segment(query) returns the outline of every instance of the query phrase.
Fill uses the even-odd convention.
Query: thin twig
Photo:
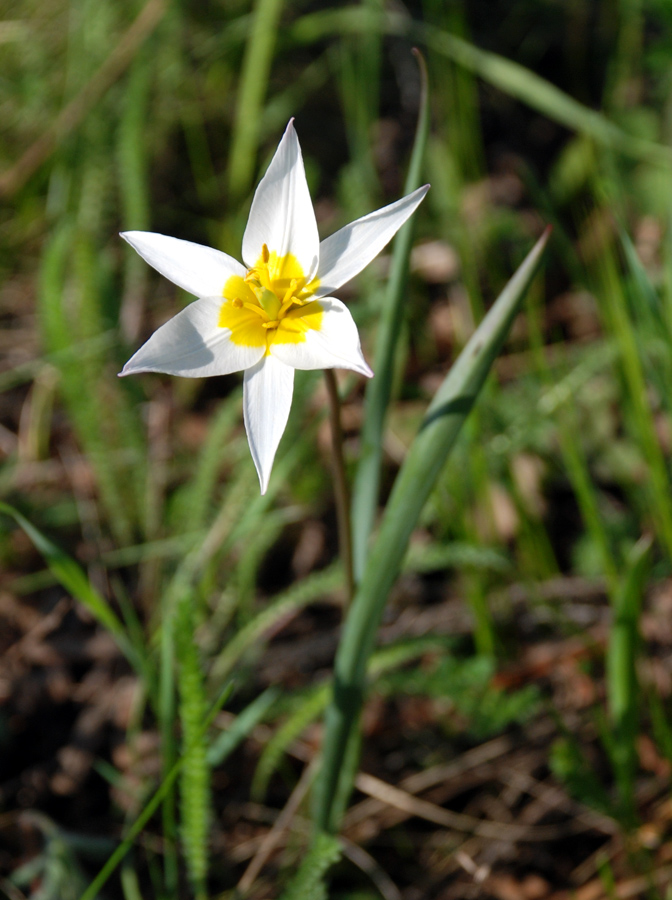
[[[334,485],[338,530],[339,547],[346,580],[347,604],[352,600],[354,588],[349,494],[345,470],[343,438],[340,410],[340,399],[336,379],[332,369],[326,369],[324,373],[329,397],[331,433],[332,437],[332,455],[334,478]]]
[[[310,786],[320,758],[315,757],[311,763],[307,765],[281,813],[274,824],[261,843],[257,851],[237,885],[237,895],[245,895],[250,889],[270,856],[282,838],[284,833],[291,823]]]
[[[475,834],[489,839],[526,842],[534,842],[556,840],[567,835],[589,830],[591,826],[587,826],[573,821],[556,825],[522,825],[510,822],[500,822],[479,819],[472,816],[452,811],[426,800],[421,799],[366,773],[360,773],[354,782],[358,790],[412,816],[426,820],[455,831]]]
[[[344,855],[367,875],[375,885],[384,900],[402,900],[402,894],[386,872],[371,855],[358,845],[346,840],[341,835],[340,839]]]
[[[416,794],[430,789],[441,783],[462,779],[468,772],[503,756],[512,750],[512,739],[506,735],[491,740],[466,752],[450,763],[437,765],[416,773],[401,781],[399,787],[407,793]],[[371,795],[367,800],[361,801],[349,809],[343,821],[343,832],[350,831],[362,822],[373,819],[381,813],[388,805],[387,801],[374,799]]]

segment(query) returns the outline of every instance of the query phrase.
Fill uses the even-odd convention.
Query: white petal
[[[262,494],[266,492],[276,451],[285,429],[289,414],[293,392],[294,370],[271,356],[264,356],[255,366],[245,371],[243,400],[244,420],[251,452],[258,475]]]
[[[265,351],[265,347],[250,347],[233,344],[230,339],[231,331],[217,325],[223,298],[211,297],[194,301],[178,314],[160,327],[126,364],[120,374],[126,375],[152,371],[190,377],[200,377],[229,374],[255,365]]]
[[[155,233],[132,231],[120,234],[139,254],[148,263],[171,281],[196,297],[221,296],[226,280],[233,275],[245,276],[246,269],[234,259],[221,251],[191,242]]]
[[[377,256],[419,205],[430,187],[426,185],[391,204],[365,216],[351,223],[324,240],[320,246],[320,260],[317,274],[320,282],[316,297],[325,296],[333,292],[356,275]]]
[[[353,370],[369,378],[374,375],[363,357],[357,327],[347,307],[336,298],[323,298],[318,302],[324,311],[320,329],[305,331],[305,341],[300,343],[272,344],[270,348],[272,356],[295,368],[304,370],[330,368],[341,368]]]
[[[315,216],[306,179],[300,145],[291,119],[269,167],[256,190],[244,236],[242,251],[243,259],[249,268],[258,262],[264,242],[271,253],[275,251],[279,257],[291,253],[299,260],[307,280],[311,280],[317,270],[319,255],[319,238]]]

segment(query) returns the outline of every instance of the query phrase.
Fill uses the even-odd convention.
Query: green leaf
[[[243,654],[260,641],[266,631],[270,630],[275,623],[290,613],[314,602],[326,593],[337,589],[342,582],[341,565],[336,564],[326,569],[314,572],[276,597],[274,601],[259,613],[233,636],[213,662],[211,674],[211,680],[216,683],[221,683],[231,674]]]
[[[252,799],[257,802],[263,801],[271,778],[287,750],[302,734],[310,724],[322,714],[329,700],[329,684],[325,683],[311,688],[306,695],[298,698],[298,703],[282,726],[276,730],[264,748],[256,768],[250,791]]]
[[[36,548],[43,556],[50,570],[59,583],[76,599],[83,604],[102,625],[114,635],[125,653],[129,650],[123,625],[104,598],[93,588],[85,573],[76,562],[41,532],[15,508],[4,502],[0,502],[0,511],[13,518],[28,536]]]
[[[327,900],[327,891],[325,883],[325,876],[328,871],[340,858],[342,850],[339,840],[331,835],[318,831],[308,852],[304,858],[298,870],[281,896],[280,900]]]
[[[568,737],[554,741],[549,758],[549,765],[555,777],[564,784],[569,792],[573,797],[607,815],[611,815],[613,811],[609,796],[580,747],[574,738]]]
[[[363,699],[367,667],[388,595],[401,567],[410,536],[460,430],[484,383],[490,368],[504,342],[527,289],[537,269],[550,234],[548,228],[502,292],[465,347],[432,401],[397,478],[362,580],[349,612],[335,662],[334,698],[327,712],[323,769],[318,784],[317,823],[323,830],[334,831],[338,824],[333,814],[334,798],[343,791],[338,784],[353,722],[357,721]]]
[[[633,782],[637,764],[637,749],[636,744],[639,734],[639,688],[636,667],[640,640],[639,633],[639,621],[642,598],[649,572],[652,543],[652,538],[647,535],[636,542],[629,555],[626,569],[613,602],[613,620],[609,639],[606,666],[608,700],[614,740],[611,753],[624,814],[634,815],[633,802]]]
[[[357,584],[362,578],[366,562],[369,538],[374,524],[379,492],[384,424],[391,394],[397,345],[405,310],[407,273],[413,229],[413,218],[401,228],[394,241],[390,273],[377,338],[374,366],[375,377],[367,383],[361,438],[361,449],[352,495],[351,518],[354,579]],[[426,65],[421,55],[416,51],[421,76],[422,92],[413,150],[403,194],[409,194],[420,186],[422,165],[429,131],[429,95]]]
[[[139,834],[171,791],[184,762],[184,758],[179,758],[164,777],[160,785],[126,833],[123,839],[109,857],[101,869],[78,900],[95,900],[108,879],[132,848]],[[203,733],[205,734],[219,712],[230,697],[232,692],[232,687],[229,683],[221,692],[213,705],[203,725]]]
[[[257,0],[245,52],[238,94],[228,177],[230,195],[238,198],[245,195],[250,186],[254,171],[261,111],[268,84],[279,20],[283,5],[282,0]]]
[[[280,690],[275,686],[271,686],[247,706],[236,718],[230,726],[213,740],[208,750],[207,761],[211,768],[221,765],[224,761],[259,723],[267,713],[280,695]]]
[[[183,764],[180,775],[180,825],[181,839],[189,880],[195,896],[200,900],[206,896],[206,884],[208,869],[208,835],[212,802],[210,780],[210,769],[207,758],[207,738],[204,723],[207,718],[207,700],[204,688],[204,680],[194,633],[193,598],[190,594],[185,594],[178,603],[176,619],[176,648],[179,667],[178,687],[179,691],[179,715],[182,731],[182,756]]]

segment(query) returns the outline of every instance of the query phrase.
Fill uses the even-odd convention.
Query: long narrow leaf
[[[230,676],[241,657],[247,650],[260,640],[264,633],[285,616],[313,602],[326,593],[337,589],[342,582],[342,575],[340,565],[336,564],[326,569],[313,573],[279,595],[274,602],[264,609],[242,628],[227,644],[212,665],[211,680],[218,684]]]
[[[319,832],[315,836],[311,846],[294,876],[281,896],[281,900],[327,900],[327,891],[325,880],[327,872],[340,858],[342,851],[340,843],[334,836]]]
[[[382,453],[382,438],[393,378],[395,354],[404,314],[405,288],[412,236],[413,220],[409,220],[400,230],[395,239],[389,280],[378,333],[374,371],[377,376],[368,382],[365,400],[360,456],[353,490],[351,524],[352,534],[354,581],[359,584],[365,568],[369,537],[373,528],[378,499]],[[403,194],[408,194],[420,186],[422,165],[429,129],[429,94],[426,65],[421,55],[416,52],[422,79],[420,109],[412,155]]]
[[[24,531],[45,560],[55,579],[76,599],[83,604],[94,617],[119,641],[126,645],[126,637],[124,627],[105,599],[93,588],[87,576],[78,564],[60,548],[50,540],[15,508],[4,502],[0,502],[0,511],[13,518]]]
[[[389,591],[399,572],[411,533],[461,428],[481,389],[491,366],[503,344],[530,282],[536,271],[550,234],[548,228],[516,272],[467,344],[431,403],[397,479],[363,578],[350,610],[335,662],[334,698],[327,712],[323,768],[318,788],[317,809],[317,826],[332,832],[339,826],[333,814],[334,799],[339,791],[339,778],[353,723],[357,720],[364,693],[366,670]]]
[[[183,764],[180,777],[180,825],[181,841],[190,883],[196,899],[201,900],[207,896],[206,885],[208,869],[208,833],[211,809],[210,768],[207,761],[207,738],[203,724],[207,716],[207,704],[199,655],[194,636],[193,598],[188,594],[181,598],[176,614],[177,622],[176,648],[179,667],[178,687],[179,695],[179,717],[182,729],[182,754]]]
[[[610,716],[614,731],[613,756],[621,802],[625,813],[633,814],[633,782],[637,761],[636,741],[638,736],[639,696],[637,673],[636,667],[639,641],[639,621],[642,598],[650,566],[652,538],[647,535],[640,539],[631,550],[622,584],[614,599],[613,606],[613,619],[607,655],[607,686]]]
[[[247,706],[236,718],[233,723],[214,740],[208,749],[207,758],[208,765],[212,768],[221,765],[224,761],[260,722],[280,696],[280,690],[275,686],[271,686]]]
[[[246,194],[254,173],[261,108],[265,97],[279,20],[283,4],[282,0],[257,0],[252,26],[248,38],[237,102],[236,116],[228,175],[230,194],[237,199]]]
[[[123,839],[78,900],[95,900],[109,878],[131,849],[139,834],[171,790],[180,771],[185,761],[183,757],[178,759],[163,779],[159,787],[147,803],[138,817],[130,827]],[[232,686],[230,682],[222,691],[211,708],[206,719],[203,724],[203,733],[205,734],[219,712],[230,697],[232,692]]]

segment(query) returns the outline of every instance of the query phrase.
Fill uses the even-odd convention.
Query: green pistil
[[[264,287],[257,295],[260,304],[271,320],[277,319],[281,307],[281,303],[277,296],[271,291],[265,288]]]

